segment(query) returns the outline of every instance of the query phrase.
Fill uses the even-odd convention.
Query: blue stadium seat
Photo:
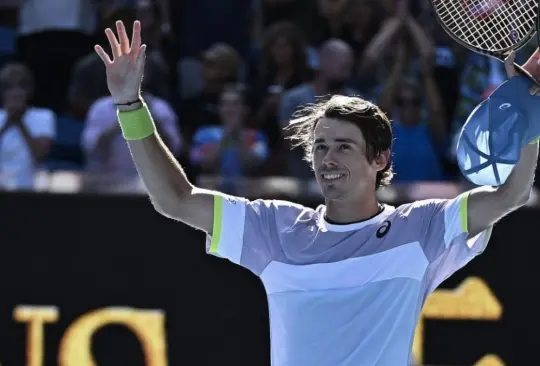
[[[15,54],[16,33],[15,29],[6,27],[0,27],[0,54],[11,55]]]
[[[15,29],[11,28],[4,27],[0,27],[0,68],[6,63],[12,60],[15,53],[16,43],[16,33]]]

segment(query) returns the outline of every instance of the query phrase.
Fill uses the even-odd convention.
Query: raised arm
[[[369,73],[377,66],[385,52],[392,48],[392,42],[396,40],[396,37],[399,37],[408,16],[408,11],[409,5],[408,0],[403,0],[398,2],[396,13],[394,17],[385,20],[377,34],[373,37],[367,46],[363,54],[363,60],[360,66],[359,73]]]
[[[496,188],[488,187],[481,187],[471,190],[467,204],[467,221],[469,237],[473,237],[506,215],[524,205],[528,202],[533,183],[538,157],[538,142],[535,141],[530,144],[522,148],[520,161],[516,165],[507,180],[504,184]],[[540,75],[540,51],[537,49],[531,58],[522,66],[534,76],[538,78]],[[511,55],[505,62],[506,69],[509,77],[513,77],[517,75],[513,65],[515,55]]]
[[[212,234],[214,199],[214,193],[198,189],[189,182],[183,170],[172,154],[165,145],[157,132],[148,108],[141,97],[140,90],[144,69],[146,45],[141,45],[141,26],[138,21],[134,25],[131,46],[124,25],[120,22],[116,22],[118,39],[110,28],[105,31],[111,46],[113,61],[100,45],[94,48],[106,66],[108,87],[113,98],[118,107],[118,114],[123,134],[127,141],[135,164],[153,204],[157,211],[166,216],[178,220]]]

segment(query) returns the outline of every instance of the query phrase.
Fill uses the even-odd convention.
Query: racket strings
[[[538,0],[437,0],[433,2],[434,8],[440,19],[455,36],[474,47],[492,52],[501,53],[510,50],[530,37],[535,30],[537,12],[538,8]]]

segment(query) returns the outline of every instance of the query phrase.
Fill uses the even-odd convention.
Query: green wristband
[[[147,105],[143,102],[143,107],[132,111],[118,111],[117,113],[123,135],[126,140],[141,140],[155,133],[155,126]]]
[[[530,144],[535,144],[539,142],[540,141],[540,137],[538,137],[536,138],[529,143]]]

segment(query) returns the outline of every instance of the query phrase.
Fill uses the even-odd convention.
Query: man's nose
[[[336,167],[337,165],[337,164],[334,158],[333,154],[331,150],[328,150],[328,152],[324,157],[322,161],[323,166],[328,167]]]

